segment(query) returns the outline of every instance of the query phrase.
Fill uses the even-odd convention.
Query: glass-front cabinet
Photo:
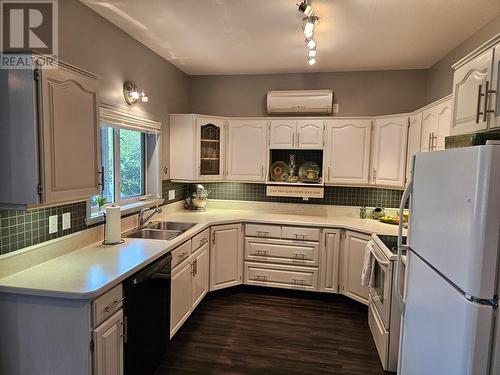
[[[224,175],[224,120],[212,117],[208,117],[200,116],[197,121],[198,131],[198,179],[213,180],[222,179]]]

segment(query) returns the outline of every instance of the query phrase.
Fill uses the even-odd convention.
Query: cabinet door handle
[[[164,172],[165,175],[168,174],[168,170],[167,166],[164,166],[164,170],[163,168]]]
[[[330,181],[330,165],[328,168],[328,174],[327,181]]]
[[[476,123],[479,123],[479,119],[482,112],[480,112],[481,101],[481,97],[485,95],[482,92],[482,84],[479,84],[478,89],[477,101],[476,118]]]
[[[292,148],[295,148],[295,133],[293,133],[292,136]]]
[[[264,167],[262,164],[261,169],[261,177],[264,177]]]
[[[114,300],[112,304],[110,306],[106,306],[105,308],[105,312],[109,312],[115,308],[123,302],[123,298],[121,298],[117,300]]]
[[[485,95],[484,104],[483,117],[483,121],[487,121],[487,114],[490,113],[495,113],[495,110],[490,110],[488,109],[489,101],[489,95],[491,94],[495,94],[496,92],[496,90],[490,90],[489,87],[489,81],[486,81],[485,92],[484,97]]]
[[[298,133],[297,136],[297,148],[301,147],[300,146],[300,133]]]
[[[376,182],[376,168],[373,168],[373,181]]]

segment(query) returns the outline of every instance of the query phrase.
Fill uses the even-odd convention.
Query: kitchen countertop
[[[79,249],[0,279],[0,292],[72,299],[92,299],[102,294],[148,264],[175,248],[209,226],[242,222],[339,228],[361,232],[393,235],[397,233],[397,226],[382,223],[369,219],[362,219],[345,214],[333,215],[306,215],[259,212],[253,210],[211,209],[206,212],[177,211],[164,217],[158,216],[154,220],[162,220],[198,223],[193,227],[171,241],[125,238],[124,244],[108,246],[99,243]]]

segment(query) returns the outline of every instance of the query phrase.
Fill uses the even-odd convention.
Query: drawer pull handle
[[[306,235],[305,234],[297,233],[292,234],[294,235],[296,239],[300,239],[304,240],[306,237]]]
[[[294,254],[294,258],[297,260],[302,260],[302,261],[306,259],[306,255],[304,254],[300,254],[296,253],[298,254]]]
[[[189,252],[184,252],[178,255],[179,257],[180,258],[181,258],[185,257],[188,253]]]
[[[123,298],[116,300],[113,301],[112,305],[105,307],[105,312],[109,312],[114,309],[118,306],[123,302]]]
[[[266,237],[270,234],[269,233],[268,231],[256,231],[257,235],[257,236],[261,236]]]
[[[266,256],[268,252],[267,250],[261,250],[257,249],[256,251],[256,255],[261,256]]]
[[[203,238],[200,242],[200,246],[206,244],[208,242],[208,238]]]
[[[257,281],[267,281],[268,277],[267,276],[259,275],[255,275],[254,280]]]
[[[292,279],[295,285],[302,286],[306,285],[305,284],[305,280],[299,279]]]

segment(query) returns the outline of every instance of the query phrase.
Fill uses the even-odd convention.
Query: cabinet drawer
[[[251,261],[262,261],[274,263],[280,263],[296,265],[314,266],[318,266],[319,244],[314,242],[281,240],[277,239],[262,239],[247,237],[245,243],[245,259]]]
[[[245,226],[245,232],[246,236],[262,237],[281,238],[281,226],[269,225],[247,224]]]
[[[123,302],[123,296],[122,285],[120,284],[115,287],[96,299],[92,303],[92,317],[93,327],[96,327],[107,319],[120,309],[122,308]]]
[[[192,252],[196,251],[198,249],[209,241],[210,232],[209,227],[192,238]]]
[[[369,309],[368,323],[370,328],[371,333],[384,368],[385,369],[387,360],[389,341],[389,333],[384,327],[383,323],[379,317],[374,305],[370,304]]]
[[[282,236],[283,238],[299,240],[312,241],[319,241],[320,237],[320,230],[317,228],[290,227],[285,227],[285,225],[282,229]]]
[[[310,267],[287,266],[281,265],[264,264],[245,262],[245,284],[267,286],[271,287],[292,289],[318,291],[318,269]]]
[[[171,252],[172,256],[172,262],[171,267],[173,268],[184,260],[188,258],[189,257],[191,253],[191,249],[192,245],[191,240],[188,240],[188,241],[184,243],[175,249]]]

